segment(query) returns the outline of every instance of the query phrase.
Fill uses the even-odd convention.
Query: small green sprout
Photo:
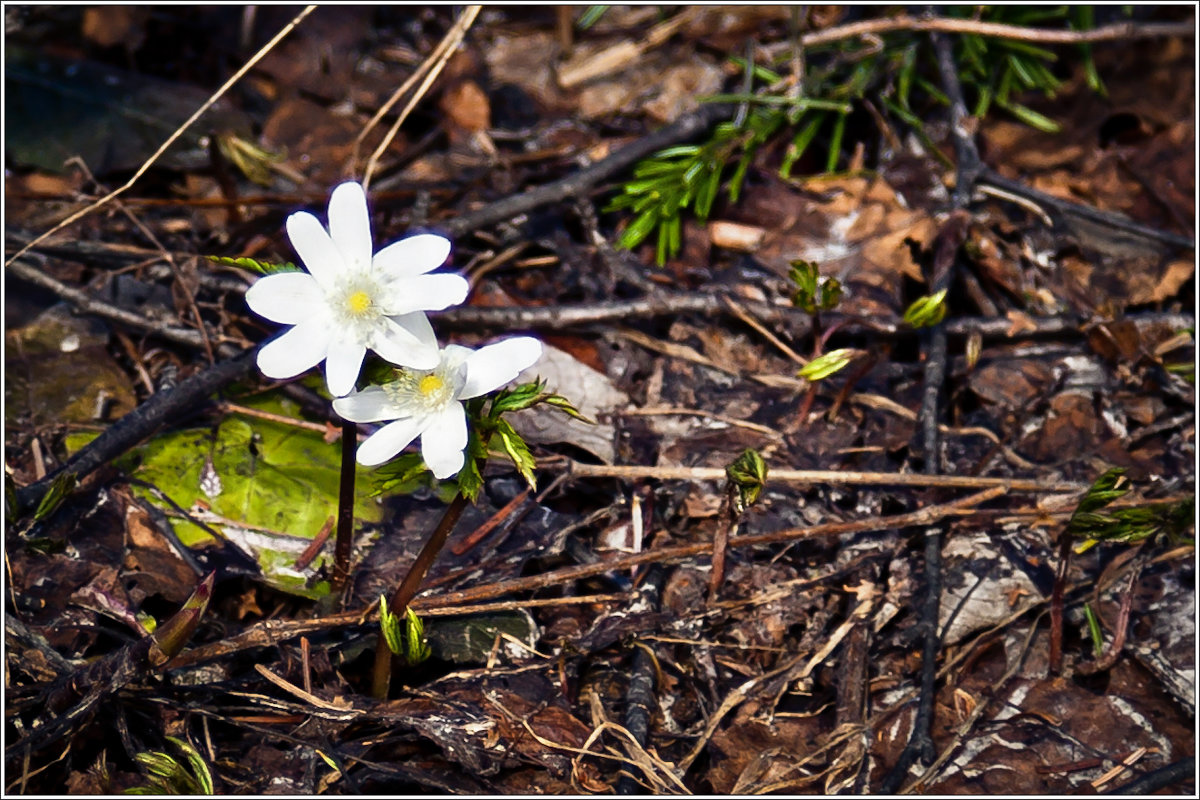
[[[1114,468],[1107,471],[1096,480],[1079,503],[1066,528],[1068,534],[1083,541],[1074,548],[1079,555],[1102,541],[1111,541],[1135,544],[1163,532],[1172,540],[1187,540],[1186,532],[1194,520],[1194,497],[1177,503],[1153,503],[1135,507],[1104,510],[1106,506],[1128,493],[1129,485],[1122,468]]]
[[[53,481],[34,513],[34,521],[41,521],[55,512],[77,485],[77,476],[71,472],[60,473]]]
[[[404,659],[407,664],[414,666],[426,660],[433,654],[425,639],[423,623],[411,608],[406,608],[404,625],[402,629],[398,616],[388,609],[386,596],[380,595],[380,624],[384,639],[392,653]]]
[[[1092,645],[1093,655],[1098,658],[1103,654],[1103,638],[1098,616],[1092,607],[1090,603],[1084,603],[1084,612]]]
[[[739,514],[759,499],[767,478],[768,468],[760,454],[754,449],[748,448],[726,467],[726,474],[731,486],[735,488],[737,493],[737,510]]]
[[[820,381],[841,370],[856,358],[862,354],[861,350],[850,348],[841,348],[829,352],[813,359],[798,371],[797,376],[814,383]]]
[[[843,297],[843,288],[836,278],[820,276],[818,266],[814,263],[802,260],[795,260],[788,275],[797,287],[792,297],[793,305],[810,314],[814,314],[835,309]]]
[[[402,634],[398,617],[388,609],[386,596],[381,594],[379,602],[379,618],[382,634],[390,650],[396,655],[400,655],[403,651]]]
[[[943,289],[931,295],[923,296],[912,303],[904,313],[903,318],[905,322],[914,328],[930,327],[939,324],[944,318],[947,311],[945,301],[947,290]]]
[[[186,766],[170,754],[160,751],[138,753],[133,757],[146,771],[145,784],[125,790],[126,794],[147,794],[168,795],[189,794],[214,795],[214,783],[208,767],[200,753],[188,741],[167,735],[166,739],[185,757]]]

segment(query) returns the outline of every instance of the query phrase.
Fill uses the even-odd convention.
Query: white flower
[[[542,342],[530,337],[515,337],[476,350],[451,344],[441,351],[440,363],[432,370],[406,370],[397,381],[368,388],[333,401],[334,409],[345,419],[356,422],[394,421],[384,426],[362,443],[357,452],[357,461],[364,466],[375,466],[392,458],[416,438],[421,437],[421,452],[426,465],[439,480],[458,474],[464,463],[464,452],[468,439],[465,411],[461,401],[482,395],[506,384],[541,357]]]
[[[367,348],[397,365],[428,370],[438,365],[439,353],[436,338],[424,312],[459,304],[465,299],[469,286],[463,277],[451,274],[427,274],[444,263],[451,249],[449,240],[429,233],[408,237],[373,254],[371,231],[364,189],[356,182],[347,182],[336,187],[330,199],[328,233],[314,215],[302,211],[291,215],[286,222],[287,234],[308,272],[275,273],[259,279],[246,293],[246,301],[254,312],[270,320],[294,326],[260,349],[256,360],[263,373],[270,378],[291,378],[325,360],[327,386],[334,396],[345,395],[354,388]]]

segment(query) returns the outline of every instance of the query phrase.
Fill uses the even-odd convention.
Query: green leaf
[[[915,43],[905,48],[900,69],[897,78],[897,101],[905,108],[909,107],[909,97],[916,66],[918,48]]]
[[[668,229],[669,219],[664,219],[659,225],[656,243],[656,264],[661,267],[666,263],[668,256],[669,246],[669,233]]]
[[[607,5],[593,5],[587,7],[576,22],[576,27],[580,30],[586,30],[594,25],[608,10],[611,7]]]
[[[811,314],[817,312],[816,298],[819,276],[819,268],[815,263],[802,260],[791,261],[792,265],[789,276],[797,288],[792,297],[792,304]]]
[[[695,212],[699,221],[707,219],[717,196],[720,184],[721,173],[719,169],[711,169],[704,183],[697,190],[695,202]]]
[[[624,230],[618,241],[618,246],[625,249],[632,249],[638,245],[653,231],[659,220],[660,212],[656,206],[645,210]]]
[[[779,81],[781,77],[778,73],[754,63],[753,68],[754,78],[757,80],[767,84],[773,84]],[[747,66],[747,60],[740,56],[729,56],[728,61],[740,70],[744,71]]]
[[[479,468],[480,464],[485,462],[487,457],[487,451],[473,425],[469,430],[467,451],[463,469],[459,472],[456,478],[460,493],[473,503],[476,499],[483,486],[483,480]]]
[[[1099,620],[1090,603],[1084,603],[1084,610],[1089,634],[1092,644],[1093,655],[1098,658],[1103,652],[1103,637]]]
[[[419,452],[403,452],[387,462],[377,467],[372,477],[374,484],[371,495],[375,497],[382,495],[409,494],[419,488],[432,486],[435,481]]]
[[[811,382],[818,382],[841,370],[863,352],[852,348],[844,348],[834,350],[812,360],[798,371],[798,377],[802,377]]]
[[[831,277],[827,277],[819,283],[818,295],[816,301],[818,308],[823,311],[831,311],[839,305],[843,295],[843,287],[838,279]]]
[[[699,145],[678,145],[655,152],[652,157],[659,160],[686,157],[694,157],[700,154],[702,149]]]
[[[1082,552],[1101,541],[1114,541],[1133,544],[1164,532],[1172,540],[1187,540],[1187,534],[1194,522],[1194,498],[1175,503],[1152,503],[1107,511],[1101,510],[1130,491],[1122,469],[1114,468],[1105,472],[1095,481],[1081,500],[1066,527],[1067,535],[1086,540],[1076,547],[1076,552]]]
[[[235,267],[265,275],[288,272],[301,272],[302,270],[290,261],[279,264],[261,261],[247,257],[235,258],[221,256],[205,255],[206,259],[216,264]]]
[[[817,114],[812,117],[793,139],[786,152],[779,174],[785,179],[789,178],[794,164],[803,156],[822,124],[826,118],[826,114]]]
[[[574,407],[567,398],[557,394],[550,394],[542,397],[542,402],[555,408],[584,423],[594,425],[595,421],[582,414],[579,410]]]
[[[840,154],[841,144],[848,114],[843,113],[838,116],[835,122],[826,163],[826,172],[832,172],[836,170],[838,159]]]
[[[740,197],[740,193],[751,159],[749,154],[745,154],[740,160],[729,182],[727,189],[727,194],[731,203],[736,203]]]
[[[494,395],[489,413],[489,417],[496,417],[502,413],[523,410],[537,404],[542,398],[545,386],[545,381],[537,380],[501,390]]]
[[[405,653],[403,637],[398,617],[388,609],[386,596],[381,594],[379,602],[379,619],[382,635],[387,646],[394,655],[401,656]]]
[[[191,774],[195,777],[199,790],[199,794],[211,795],[214,791],[213,781],[207,764],[197,750],[186,740],[166,735],[166,740],[172,743],[185,755],[191,768]]]
[[[341,458],[340,442],[326,443],[321,433],[261,418],[229,415],[214,429],[188,429],[161,434],[135,450],[126,463],[135,476],[156,486],[185,510],[202,500],[215,514],[232,522],[210,524],[254,554],[269,585],[282,591],[315,598],[328,593],[327,581],[308,586],[308,578],[294,569],[295,560],[322,528],[327,517],[336,514]],[[379,522],[383,508],[372,496],[371,470],[358,467],[354,516],[360,522]],[[298,417],[298,405],[274,394],[243,401],[243,405],[288,417]],[[172,519],[173,528],[187,547],[211,542],[211,535],[187,520]],[[146,489],[135,487],[135,493],[174,516],[175,510]],[[308,574],[333,559],[328,549],[317,556]]]
[[[536,478],[534,472],[536,468],[536,461],[524,441],[507,420],[499,419],[496,423],[494,434],[499,440],[504,452],[510,459],[532,489],[536,489]]]
[[[1111,468],[1096,479],[1078,504],[1075,515],[1097,511],[1110,503],[1126,494],[1129,490],[1129,485],[1123,468]]]
[[[1060,125],[1047,117],[1020,104],[1013,102],[1001,103],[997,98],[997,104],[1015,116],[1029,126],[1047,133],[1058,133],[1062,130]]]
[[[71,493],[77,485],[77,478],[74,472],[64,472],[55,477],[36,509],[33,517],[34,521],[40,521],[51,515]]]

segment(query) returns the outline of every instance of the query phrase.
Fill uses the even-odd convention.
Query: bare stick
[[[47,238],[104,206],[129,189],[174,143],[193,124],[206,112],[235,84],[302,21],[306,17],[316,9],[317,5],[309,5],[298,14],[232,76],[195,112],[144,162],[126,183],[88,206],[71,215],[27,244],[4,263],[9,268],[16,259]]]

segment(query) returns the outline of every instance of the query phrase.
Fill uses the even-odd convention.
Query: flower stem
[[[331,594],[334,598],[339,598],[346,586],[349,577],[353,538],[353,517],[355,494],[355,450],[357,442],[357,423],[343,420],[341,433],[342,449],[334,564]]]
[[[421,549],[404,579],[388,601],[388,607],[392,613],[400,617],[405,614],[409,603],[417,593],[425,576],[433,564],[469,501],[460,493],[451,501],[437,527]],[[371,694],[378,699],[385,699],[390,685],[392,653],[381,632],[378,636]]]

